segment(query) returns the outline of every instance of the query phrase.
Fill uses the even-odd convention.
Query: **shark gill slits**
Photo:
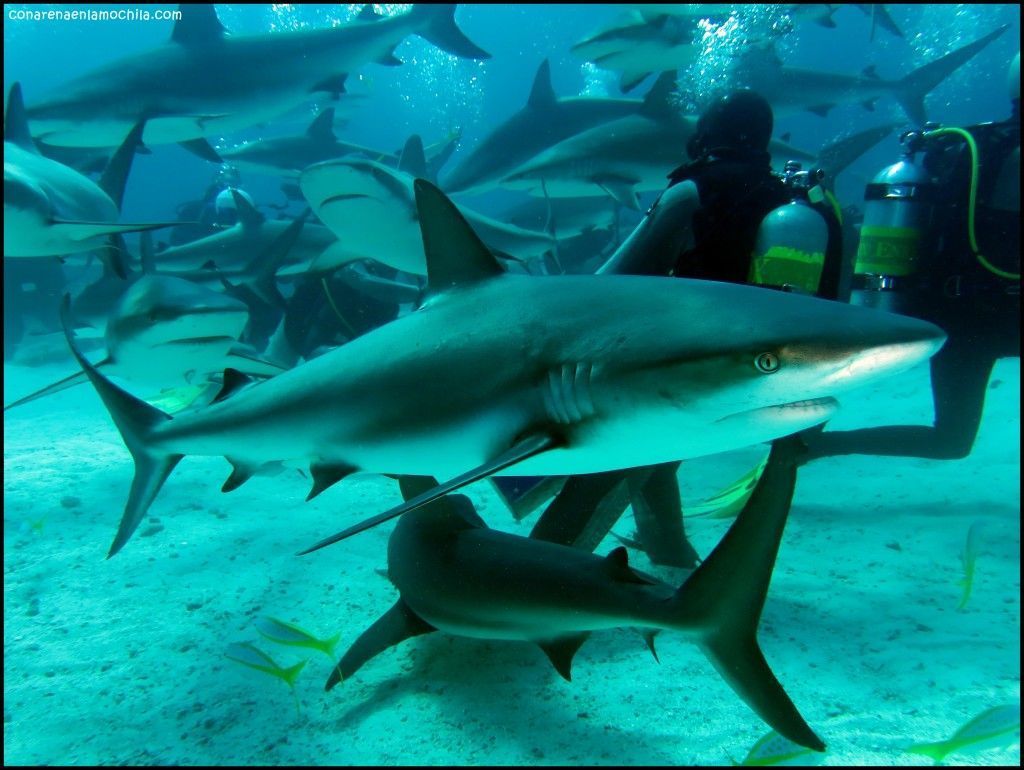
[[[755,367],[761,372],[765,374],[770,374],[776,372],[781,366],[779,358],[775,353],[769,352],[765,352],[758,355],[755,359]]]
[[[582,362],[574,364],[564,364],[557,369],[548,370],[546,381],[541,387],[545,411],[548,417],[556,423],[566,425],[578,423],[592,416],[595,411],[590,390],[590,383],[593,367],[591,363]]]

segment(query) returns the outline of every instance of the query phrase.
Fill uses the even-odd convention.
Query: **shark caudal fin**
[[[689,628],[696,626],[707,629],[698,643],[724,679],[761,718],[781,735],[803,746],[819,751],[825,751],[825,745],[807,724],[771,670],[758,645],[756,632],[789,509],[796,477],[794,453],[799,447],[799,439],[791,437],[774,442],[767,466],[750,499],[720,543],[675,594],[682,623]]]
[[[108,553],[108,558],[116,554],[129,540],[165,481],[183,455],[165,453],[148,447],[148,438],[153,429],[172,417],[116,386],[86,360],[76,346],[70,327],[70,295],[65,295],[61,308],[61,318],[66,338],[72,352],[107,408],[135,462],[135,473],[123,515],[113,542]]]
[[[922,127],[927,120],[924,104],[925,96],[956,70],[972,58],[1008,29],[1008,25],[1004,25],[989,34],[911,72],[899,81],[895,97],[915,126]]]
[[[423,22],[417,34],[436,46],[456,56],[472,59],[490,59],[491,55],[471,41],[458,27],[454,18],[456,4],[417,4],[410,13],[416,21]]]

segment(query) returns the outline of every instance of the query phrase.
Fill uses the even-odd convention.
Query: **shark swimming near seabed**
[[[418,309],[262,383],[243,388],[244,378],[226,376],[224,390],[209,406],[172,418],[116,386],[77,352],[70,327],[64,324],[70,347],[114,419],[137,468],[110,557],[125,545],[171,472],[186,454],[227,456],[233,468],[223,490],[235,489],[268,462],[282,461],[309,467],[314,480],[309,499],[356,471],[449,478],[430,493],[315,545],[316,549],[492,474],[545,475],[592,473],[706,455],[783,436],[827,420],[836,410],[835,394],[906,369],[929,358],[946,338],[938,327],[917,319],[744,285],[639,276],[527,276],[506,274],[448,197],[422,178],[414,184],[427,264],[428,296]]]
[[[454,22],[455,5],[416,5],[406,13],[385,18],[371,14],[335,27],[241,36],[227,34],[212,5],[181,4],[181,15],[168,42],[151,50],[129,56],[83,74],[57,88],[53,96],[31,106],[28,111],[36,136],[51,145],[103,147],[117,144],[140,119],[146,118],[145,144],[181,143],[201,155],[210,153],[206,139],[269,120],[315,95],[344,93],[345,75],[368,63],[400,64],[393,51],[408,35],[418,35],[451,54],[464,58],[485,59],[490,55],[467,38]]]
[[[388,577],[401,594],[397,602],[350,646],[326,681],[326,690],[353,676],[370,658],[412,637],[437,631],[472,638],[536,642],[562,677],[570,681],[573,658],[593,631],[626,626],[639,629],[656,659],[655,636],[662,630],[683,632],[697,644],[740,698],[777,732],[802,745],[823,752],[826,746],[807,724],[772,671],[758,645],[756,633],[788,512],[787,505],[772,504],[772,497],[758,491],[771,484],[794,484],[794,469],[775,464],[767,473],[781,476],[777,479],[764,478],[747,506],[713,552],[676,588],[632,568],[622,546],[601,557],[578,548],[489,529],[466,496],[450,495],[404,515],[394,529],[388,542]],[[408,501],[431,490],[434,479],[401,477],[402,494]]]
[[[121,146],[108,164],[99,184],[73,169],[41,155],[31,137],[23,103],[20,83],[13,83],[8,97],[4,131],[4,258],[63,256],[107,247],[109,237],[124,233],[168,227],[171,222],[119,224],[119,209],[132,158],[141,140],[143,124],[139,123],[125,132]],[[124,274],[124,268],[118,256],[105,254],[107,261],[117,273]]]
[[[661,74],[635,114],[604,123],[574,135],[540,153],[509,173],[501,182],[502,187],[526,190],[532,194],[559,197],[607,195],[628,209],[639,209],[637,193],[664,189],[666,174],[686,157],[686,145],[696,129],[698,117],[682,115],[670,99],[675,86],[675,72],[666,72]],[[788,160],[811,161],[815,156],[773,139],[768,149],[774,157]]]
[[[894,98],[914,125],[923,126],[927,119],[924,98],[955,71],[1006,31],[1009,25],[1003,25],[983,37],[920,67],[899,79],[887,80],[878,76],[873,67],[869,67],[860,75],[851,75],[785,66],[771,49],[755,48],[745,53],[737,60],[732,76],[737,86],[749,87],[765,97],[771,105],[776,116],[791,114],[805,110],[824,116],[839,104],[860,104],[872,111],[878,98],[888,96]]]
[[[497,187],[505,175],[541,152],[568,137],[602,123],[632,114],[640,108],[642,100],[598,97],[557,97],[552,86],[549,60],[545,59],[539,67],[526,105],[505,120],[480,141],[444,178],[441,185],[447,192],[482,192]]]
[[[94,366],[106,374],[130,381],[140,386],[164,389],[186,385],[196,385],[219,378],[226,368],[236,369],[249,376],[274,376],[284,368],[262,359],[238,341],[249,319],[249,310],[241,301],[177,277],[150,274],[139,277],[127,287],[110,312],[103,334],[106,355]],[[84,371],[80,371],[4,406],[6,411],[87,381]]]
[[[417,222],[414,178],[428,178],[421,139],[414,134],[406,143],[397,170],[367,159],[347,158],[324,162],[305,168],[300,177],[300,187],[317,216],[337,235],[339,246],[317,258],[309,267],[316,271],[326,271],[358,258],[371,258],[401,271],[423,275],[427,268],[420,229]],[[462,206],[462,213],[489,247],[500,254],[524,261],[541,256],[557,247],[554,238],[547,232],[524,229],[484,215]]]

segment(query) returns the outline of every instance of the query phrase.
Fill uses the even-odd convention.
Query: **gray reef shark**
[[[120,202],[131,161],[141,136],[142,124],[128,127],[121,138],[124,142],[109,164],[100,185],[77,171],[40,154],[31,138],[23,104],[20,85],[16,83],[11,86],[5,117],[4,150],[4,257],[37,257],[60,256],[87,251],[106,246],[110,236],[122,233],[166,227],[171,223],[118,224]]]
[[[490,132],[442,181],[442,187],[449,192],[481,192],[496,187],[505,175],[537,154],[568,137],[595,126],[636,112],[643,102],[633,99],[590,97],[556,97],[551,82],[550,65],[546,58],[538,68],[527,104]]]
[[[409,35],[418,35],[455,56],[482,59],[490,56],[467,38],[454,23],[455,5],[416,5],[409,12],[386,18],[361,18],[336,27],[243,36],[227,35],[211,5],[180,5],[181,15],[168,42],[151,50],[132,55],[83,74],[56,89],[53,96],[30,107],[29,115],[37,136],[49,144],[104,147],[117,144],[140,119],[147,119],[144,141],[148,144],[195,142],[209,148],[203,137],[222,134],[268,120],[319,93],[342,93],[346,74],[370,62],[399,64],[392,50]]]
[[[425,163],[421,141],[415,134],[406,144],[399,167],[394,169],[366,159],[350,158],[324,162],[306,168],[300,176],[300,187],[316,214],[338,237],[339,246],[314,261],[310,268],[319,271],[331,269],[356,258],[371,258],[402,271],[423,275],[427,268],[416,210],[414,178],[425,178]],[[520,228],[461,207],[463,214],[483,240],[496,252],[521,260],[538,257],[555,248],[554,238],[548,233]]]
[[[296,176],[306,167],[316,163],[355,154],[396,168],[400,161],[400,153],[383,152],[359,145],[338,140],[332,128],[334,108],[326,108],[312,121],[303,135],[274,137],[250,141],[229,149],[218,149],[219,153],[224,160],[242,169],[287,176]],[[436,178],[437,172],[453,152],[461,133],[456,131],[450,137],[434,146],[424,148],[428,178]]]
[[[801,716],[761,653],[756,633],[789,508],[759,499],[755,488],[753,498],[712,553],[677,589],[633,568],[628,563],[626,548],[618,547],[603,558],[581,549],[489,529],[463,495],[450,495],[402,516],[388,543],[388,576],[400,593],[399,601],[358,638],[341,658],[325,685],[328,690],[351,676],[371,658],[409,638],[436,631],[474,638],[528,641],[538,644],[562,677],[569,681],[573,657],[593,631],[625,626],[639,628],[656,660],[655,635],[662,630],[683,632],[698,645],[726,681],[751,709],[782,736],[819,752],[826,747]],[[409,499],[426,490],[434,480],[401,478],[403,494]],[[769,473],[787,476],[777,482],[793,484],[795,471],[774,465]]]
[[[171,418],[115,385],[78,353],[66,322],[69,345],[106,406],[135,461],[135,475],[110,556],[125,545],[174,467],[187,454],[226,456],[234,468],[223,489],[235,489],[267,462],[308,465],[313,479],[311,498],[354,471],[450,478],[431,493],[321,543],[317,548],[491,474],[546,475],[589,473],[706,455],[787,435],[829,419],[837,407],[834,394],[926,361],[945,340],[940,328],[918,319],[750,286],[692,280],[611,275],[534,277],[506,274],[457,209],[438,189],[420,178],[414,187],[427,262],[429,295],[418,309],[267,381],[242,389],[236,377],[226,378],[224,391],[207,407]]]
[[[736,85],[752,88],[768,100],[777,116],[807,110],[823,116],[839,104],[860,103],[870,110],[878,98],[889,95],[898,102],[910,120],[917,126],[923,126],[927,119],[924,103],[925,96],[956,70],[1005,32],[1009,25],[1004,25],[981,38],[914,70],[898,80],[887,80],[879,77],[872,66],[856,76],[785,66],[771,50],[757,49],[748,52],[737,61],[733,76]]]
[[[251,374],[277,374],[282,370],[266,364],[254,369],[247,353],[246,357],[231,356],[239,347],[239,338],[249,318],[248,308],[240,301],[176,277],[147,274],[134,281],[126,290],[112,310],[103,335],[107,354],[94,366],[109,376],[116,376],[139,385],[161,389],[204,382],[212,376],[219,377],[226,367],[237,368]],[[4,411],[86,381],[85,372],[79,372],[5,406]]]
[[[681,115],[670,99],[674,84],[674,73],[666,72],[661,75],[646,97],[640,110],[634,114],[605,123],[570,137],[539,154],[508,174],[502,181],[502,186],[555,197],[575,197],[607,194],[628,208],[638,209],[637,193],[663,189],[669,172],[686,158],[686,144],[696,129],[697,117]],[[773,139],[769,149],[775,157],[804,161],[814,160],[813,155]]]
[[[570,49],[574,55],[603,69],[621,72],[620,89],[627,93],[653,73],[687,67],[699,58],[700,48],[694,44],[695,24],[691,18],[664,13],[649,21],[639,14],[634,14],[625,22],[620,21],[574,44]]]

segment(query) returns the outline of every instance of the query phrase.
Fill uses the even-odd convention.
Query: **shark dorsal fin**
[[[146,119],[142,118],[135,124],[122,143],[109,160],[99,180],[99,186],[111,199],[120,212],[122,207],[125,188],[135,154],[139,148],[144,146],[142,140]]]
[[[331,486],[357,470],[355,466],[342,463],[311,463],[310,472],[313,478],[313,485],[306,499],[307,502],[313,499]]]
[[[4,141],[12,143],[37,155],[38,151],[32,139],[29,128],[21,90],[20,82],[14,82],[11,87],[8,96],[4,120]]]
[[[176,23],[171,38],[172,42],[187,46],[201,46],[222,41],[227,31],[218,18],[213,4],[178,4],[181,17]]]
[[[588,637],[590,633],[582,633],[547,641],[537,642],[560,675],[567,681],[571,681],[571,666],[573,657]]]
[[[365,4],[356,17],[357,21],[374,21],[381,18],[383,16],[375,11],[373,4]]]
[[[413,134],[407,141],[403,148],[398,165],[398,170],[409,174],[415,177],[424,177],[428,175],[425,155],[422,141],[419,135]]]
[[[211,403],[215,403],[220,402],[247,385],[253,382],[253,378],[234,368],[225,368],[223,375],[223,386]]]
[[[256,210],[252,203],[243,195],[237,190],[231,187],[231,194],[236,206],[238,216],[238,220],[244,229],[256,227],[264,222],[264,216]]]
[[[437,187],[424,179],[416,179],[414,183],[415,196],[425,253],[429,288],[431,292],[440,292],[455,286],[473,283],[503,274],[504,270],[470,226],[458,209]]]
[[[655,119],[660,119],[673,116],[677,111],[670,98],[675,89],[676,71],[666,71],[660,75],[645,97],[639,112],[648,117]]]
[[[528,101],[528,107],[535,109],[545,109],[556,103],[557,99],[552,86],[549,60],[545,59],[540,65],[536,74]]]
[[[645,579],[640,576],[629,566],[627,549],[623,546],[619,546],[608,553],[604,560],[604,566],[607,573],[612,579],[621,582],[644,584],[648,584],[651,582]]]
[[[331,142],[335,141],[336,137],[333,131],[333,124],[335,115],[335,111],[333,107],[329,107],[320,112],[310,124],[306,132],[307,137],[317,140]]]

